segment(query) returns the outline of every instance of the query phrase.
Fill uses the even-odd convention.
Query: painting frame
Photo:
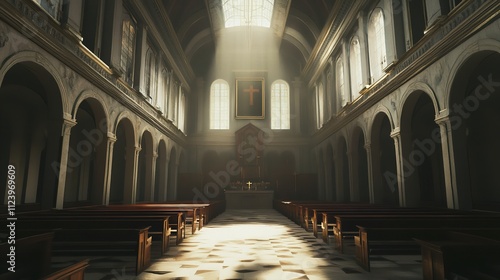
[[[235,107],[235,119],[265,119],[265,81],[263,77],[250,77],[248,78],[236,78],[236,85],[235,90],[236,94]]]

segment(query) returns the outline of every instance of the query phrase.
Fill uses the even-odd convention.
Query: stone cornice
[[[110,67],[103,62],[72,36],[67,34],[68,31],[64,29],[54,20],[49,16],[44,16],[45,12],[37,5],[33,1],[11,0],[6,1],[0,1],[0,18],[5,22],[22,34],[77,73],[137,115],[179,144],[185,145],[186,137],[178,128],[169,121],[160,117],[157,111],[148,103],[143,100],[142,95],[130,87],[120,79],[118,79]]]
[[[314,134],[314,145],[317,145],[342,128],[397,89],[445,55],[458,46],[477,32],[499,17],[500,9],[500,2],[496,0],[468,0],[470,1],[464,2],[439,23],[440,25],[433,28],[414,46],[399,59],[391,68],[389,73],[383,78],[363,91],[363,95],[353,103],[349,105],[341,112],[322,127],[319,131]]]
[[[149,30],[156,41],[159,44],[162,51],[166,56],[177,77],[181,82],[184,88],[189,92],[191,91],[190,85],[195,81],[196,77],[190,64],[179,41],[176,33],[165,10],[163,5],[160,0],[153,1],[132,1],[135,5],[135,7],[143,13],[143,17],[148,23]]]
[[[348,27],[351,26],[352,21],[356,20],[358,12],[364,4],[364,1],[336,1],[331,11],[327,22],[321,33],[311,54],[303,70],[301,75],[305,81],[309,81],[308,87],[312,87],[328,63],[329,58],[338,45],[341,41]]]

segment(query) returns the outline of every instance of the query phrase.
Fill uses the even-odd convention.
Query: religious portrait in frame
[[[264,78],[236,78],[236,119],[265,119],[265,91]]]

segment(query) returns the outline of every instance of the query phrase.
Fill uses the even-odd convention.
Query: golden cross
[[[249,180],[246,184],[248,185],[248,189],[250,189],[252,184],[254,184],[250,181]]]
[[[254,93],[257,93],[261,90],[257,89],[255,89],[254,90],[253,85],[250,85],[249,89],[245,89],[242,91],[247,92],[250,94],[250,105],[253,105],[253,101]]]

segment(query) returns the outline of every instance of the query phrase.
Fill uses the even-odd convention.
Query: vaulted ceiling
[[[205,76],[215,55],[219,34],[224,24],[221,0],[162,0],[161,7],[168,16],[184,54],[196,76]],[[308,62],[319,39],[322,31],[328,22],[335,5],[340,0],[275,0],[275,5],[271,27],[276,37],[280,39],[280,54],[286,58],[291,67],[299,74]]]

